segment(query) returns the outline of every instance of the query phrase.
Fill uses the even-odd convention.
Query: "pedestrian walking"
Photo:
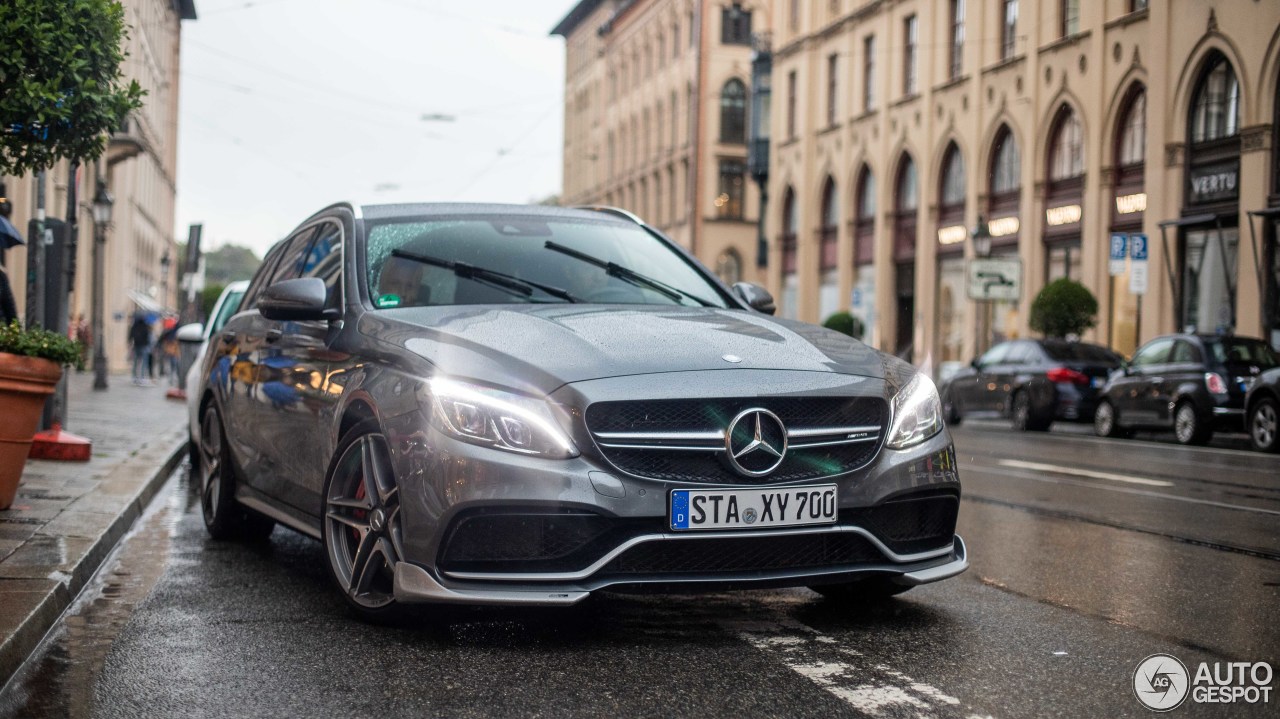
[[[81,367],[77,369],[77,372],[84,372],[83,367],[88,365],[93,341],[93,337],[91,329],[83,314],[77,314],[76,318],[69,329],[69,334],[70,338],[79,342],[81,349]]]
[[[161,369],[160,374],[163,376],[167,374],[169,378],[168,384],[172,387],[177,385],[179,346],[177,338],[177,324],[175,318],[165,318],[163,325],[163,330],[159,339],[159,353],[161,357]]]
[[[140,386],[145,386],[150,384],[147,374],[147,367],[152,347],[151,329],[144,313],[136,313],[129,331],[129,340],[133,358],[132,377],[133,384]]]
[[[8,276],[2,267],[0,267],[0,324],[8,325],[11,321],[18,319],[18,312],[15,299],[10,284]]]

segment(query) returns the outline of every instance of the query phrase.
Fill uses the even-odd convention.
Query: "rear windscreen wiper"
[[[453,271],[459,277],[484,282],[526,297],[532,296],[534,288],[545,293],[571,303],[575,303],[581,301],[566,290],[557,287],[536,282],[494,270],[469,264],[464,262],[447,260],[431,256],[414,253],[399,249],[394,249],[391,254],[396,257],[439,267]]]
[[[671,286],[611,261],[605,260],[552,241],[546,241],[544,246],[548,249],[561,253],[604,269],[609,275],[639,286],[647,288],[678,302],[683,298],[688,298],[704,306],[714,306],[712,303],[695,295]]]

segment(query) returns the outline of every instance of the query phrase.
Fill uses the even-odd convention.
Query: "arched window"
[[[1120,119],[1116,164],[1120,167],[1144,164],[1145,160],[1146,142],[1146,91],[1140,84],[1130,91],[1125,110]]]
[[[716,274],[725,284],[732,285],[742,280],[741,270],[742,264],[741,259],[737,251],[733,249],[728,249],[720,254],[717,259],[716,268]]]
[[[1049,181],[1057,181],[1075,178],[1081,176],[1084,170],[1083,131],[1077,114],[1068,106],[1064,105],[1058,114],[1051,133],[1048,174]]]
[[[834,269],[837,263],[838,243],[838,226],[839,216],[837,188],[834,179],[828,176],[824,185],[821,210],[822,223],[820,231],[820,268],[824,271]]]
[[[1016,140],[1007,126],[1002,125],[998,131],[993,146],[990,194],[995,195],[1017,192],[1020,187],[1020,155]]]
[[[1239,84],[1230,63],[1224,56],[1217,54],[1208,63],[1197,88],[1192,106],[1191,129],[1191,143],[1199,143],[1235,136],[1239,130]]]
[[[720,142],[739,144],[745,144],[746,136],[746,122],[745,118],[746,100],[746,88],[743,82],[735,78],[725,83],[721,91],[720,102]]]
[[[916,169],[911,156],[905,154],[899,168],[895,200],[896,208],[899,213],[908,212],[914,212],[918,206],[918,186]]]
[[[864,165],[861,170],[857,182],[857,192],[855,204],[855,265],[871,264],[874,260],[874,239],[876,204],[876,187],[874,175],[868,166]]]
[[[789,186],[784,194],[782,218],[783,235],[781,239],[782,261],[782,268],[783,274],[794,274],[796,270],[796,243],[798,231],[798,218],[796,212],[796,201],[794,192]]]
[[[948,146],[944,156],[941,175],[940,198],[942,207],[963,207],[966,193],[965,182],[965,170],[963,158],[956,144],[952,142]]]

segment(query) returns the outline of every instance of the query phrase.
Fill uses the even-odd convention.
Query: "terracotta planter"
[[[0,352],[0,510],[9,508],[13,501],[47,397],[53,393],[63,370],[55,361]]]

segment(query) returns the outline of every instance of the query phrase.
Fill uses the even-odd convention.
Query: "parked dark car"
[[[1249,434],[1254,449],[1265,452],[1280,452],[1280,368],[1274,368],[1263,371],[1254,381],[1246,394],[1245,403],[1246,430]]]
[[[1101,436],[1125,436],[1137,428],[1172,430],[1177,441],[1184,444],[1204,444],[1217,431],[1244,432],[1245,397],[1249,388],[1263,371],[1280,365],[1280,357],[1261,339],[1219,335],[1175,334],[1155,338],[1138,349],[1129,363],[1112,377],[1102,392],[1094,419],[1096,433]]]
[[[965,571],[967,550],[955,531],[960,485],[954,450],[933,383],[911,365],[816,325],[772,318],[773,299],[760,287],[743,283],[728,288],[681,247],[628,213],[617,210],[487,205],[338,205],[315,214],[269,252],[235,315],[212,341],[203,367],[207,390],[200,400],[201,501],[206,526],[213,537],[265,536],[277,522],[322,541],[333,582],[356,612],[375,617],[408,602],[568,606],[603,588],[806,586],[835,597],[884,597]]]
[[[941,390],[947,422],[957,425],[966,416],[1010,417],[1015,429],[1025,431],[1045,431],[1055,420],[1085,421],[1092,420],[1098,389],[1104,384],[1109,373],[1122,365],[1122,357],[1109,349],[1095,344],[1057,339],[1013,340],[999,343],[950,377]]]

